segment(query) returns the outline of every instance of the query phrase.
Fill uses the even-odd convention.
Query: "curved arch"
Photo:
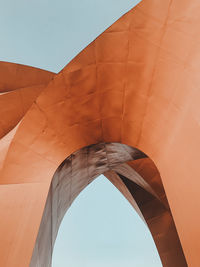
[[[92,144],[104,142],[119,142],[139,149],[147,154],[155,163],[161,175],[162,180],[187,260],[190,266],[199,266],[200,236],[199,230],[200,218],[196,212],[199,201],[199,162],[198,158],[200,129],[199,124],[199,62],[199,50],[197,39],[199,35],[200,15],[200,5],[198,0],[191,1],[185,0],[143,0],[138,6],[125,15],[86,48],[53,79],[48,84],[26,114],[10,143],[1,173],[0,188],[0,216],[4,221],[0,228],[0,235],[3,241],[0,245],[0,262],[2,266],[28,266],[36,238],[51,180],[58,165],[75,151]],[[30,233],[26,237],[21,232]],[[19,245],[13,248],[15,243]],[[177,196],[177,187],[179,192]]]
[[[159,252],[163,266],[178,267],[187,266],[180,242],[176,230],[170,210],[165,205],[157,194],[147,182],[136,172],[131,167],[128,172],[123,163],[129,161],[134,161],[146,159],[146,155],[140,151],[131,147],[117,143],[102,143],[86,147],[70,155],[58,168],[53,177],[37,239],[31,262],[30,267],[51,266],[51,258],[54,244],[60,224],[68,208],[80,192],[100,174],[104,173],[112,182],[124,195],[130,202],[149,227]],[[120,173],[126,174],[127,178]],[[151,166],[155,168],[153,162]]]

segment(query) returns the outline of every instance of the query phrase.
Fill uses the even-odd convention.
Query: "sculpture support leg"
[[[0,240],[1,238],[0,247],[0,266],[5,267],[25,267],[29,266],[30,261],[35,241],[40,223],[49,186],[47,183],[27,183],[25,184],[18,184],[0,185]]]

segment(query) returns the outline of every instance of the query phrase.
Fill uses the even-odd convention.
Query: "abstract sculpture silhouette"
[[[0,129],[0,162],[1,166],[0,185],[0,266],[9,267],[47,267],[51,265],[51,255],[58,228],[64,214],[76,196],[97,176],[102,173],[123,193],[147,224],[153,237],[163,264],[168,267],[200,267],[200,221],[199,208],[200,176],[199,157],[200,135],[199,80],[200,52],[199,48],[200,4],[199,0],[143,0],[140,4],[116,22],[87,47],[58,74],[16,64],[0,62],[0,108],[1,112]]]

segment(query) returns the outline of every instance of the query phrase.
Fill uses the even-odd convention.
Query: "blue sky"
[[[19,63],[33,66],[56,72],[58,72],[79,52],[117,19],[138,2],[134,0],[23,0],[0,0],[0,34],[1,38],[0,47],[0,60]],[[65,216],[60,228],[53,255],[53,267],[160,267],[162,266],[152,238],[147,228],[128,202],[114,187],[106,178],[100,176],[81,193],[74,202]]]
[[[135,5],[140,0],[50,0],[0,0],[0,34],[1,38],[0,47],[0,60],[15,62],[42,68],[56,72],[60,71],[72,58],[103,31],[122,15]]]
[[[122,194],[102,175],[82,191],[73,203],[64,218],[59,231],[53,254],[53,267],[142,267],[162,267],[160,260],[151,235],[145,224]]]

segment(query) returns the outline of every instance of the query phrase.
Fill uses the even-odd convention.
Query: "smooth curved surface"
[[[50,80],[54,77],[55,73],[40,69],[33,67],[7,62],[0,61],[0,71],[1,75],[0,84],[0,93],[6,92],[13,91],[17,89],[22,88],[44,84],[48,84]]]
[[[90,145],[105,142],[119,142],[141,150],[152,159],[159,171],[187,262],[188,266],[199,267],[200,263],[199,253],[200,249],[200,218],[198,214],[199,204],[200,173],[198,152],[200,144],[199,103],[199,58],[200,54],[198,41],[200,22],[200,4],[198,0],[143,0],[140,4],[125,15],[88,46],[57,75],[47,84],[23,118],[9,146],[1,172],[0,187],[0,217],[4,219],[0,227],[0,234],[2,241],[0,245],[0,265],[7,267],[19,266],[24,267],[29,265],[52,178],[58,166],[75,151]],[[159,180],[154,183],[159,192]]]

